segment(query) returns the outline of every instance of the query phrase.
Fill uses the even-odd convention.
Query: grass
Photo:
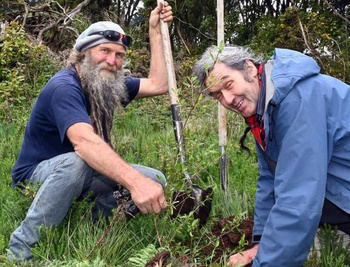
[[[250,157],[240,151],[237,141],[245,127],[240,118],[234,114],[228,112],[228,145],[226,149],[228,161],[229,194],[225,195],[220,188],[219,173],[219,160],[220,154],[217,135],[216,102],[202,100],[193,111],[191,104],[183,104],[182,115],[185,127],[186,148],[189,174],[199,177],[198,184],[203,188],[213,186],[215,190],[211,218],[203,228],[198,229],[198,222],[191,215],[181,216],[174,220],[170,219],[171,211],[171,195],[176,190],[188,190],[185,185],[181,165],[178,158],[172,123],[169,100],[167,96],[155,97],[157,98],[134,101],[125,111],[116,116],[117,140],[118,153],[127,161],[160,169],[166,176],[169,181],[165,191],[169,204],[168,210],[159,216],[138,214],[133,220],[127,220],[122,217],[113,223],[111,232],[107,235],[103,243],[92,252],[91,256],[87,257],[98,240],[103,236],[106,229],[110,226],[111,220],[101,219],[95,223],[90,219],[91,205],[87,201],[75,202],[63,222],[54,229],[41,229],[42,242],[33,249],[34,260],[22,264],[22,266],[142,266],[160,250],[166,249],[171,251],[171,266],[183,266],[186,262],[211,264],[211,258],[201,254],[201,248],[207,244],[210,230],[214,222],[219,218],[235,215],[252,215],[256,182],[258,175],[256,154],[252,153]],[[25,112],[15,118],[11,124],[0,123],[0,183],[0,266],[16,266],[16,264],[5,260],[11,232],[20,224],[31,202],[30,198],[26,197],[20,192],[12,188],[10,173],[18,154],[28,113]],[[220,262],[211,266],[223,266],[228,258],[224,254]],[[249,136],[248,145],[254,152],[253,141]],[[318,259],[313,259],[311,263],[316,263]]]

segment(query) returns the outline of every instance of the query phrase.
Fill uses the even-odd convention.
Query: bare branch
[[[64,27],[60,27],[60,29],[63,28],[67,30],[69,30],[73,32],[75,32],[73,33],[77,36],[79,36],[79,32],[77,31],[78,30],[73,27],[66,26]]]
[[[26,23],[26,20],[29,13],[29,9],[27,4],[25,4],[25,14],[24,15],[22,24],[21,28],[23,29]]]
[[[214,38],[211,36],[207,35],[199,30],[199,29],[195,27],[191,24],[182,20],[178,17],[174,16],[174,19],[176,19],[182,23],[185,24],[189,25],[189,27],[194,29],[198,31],[200,34],[209,39],[217,41],[216,40],[216,38]]]
[[[4,22],[0,22],[0,39],[4,36],[2,35],[6,35],[5,34],[6,23]]]
[[[67,18],[68,17],[73,21],[77,14],[80,13],[81,9],[89,4],[90,0],[85,0],[82,2],[69,14],[68,14]]]
[[[63,21],[63,26],[67,26],[71,24],[71,23],[79,12],[80,12],[82,8],[89,4],[90,0],[84,0],[84,1],[80,3],[77,7],[67,14],[64,12],[63,16],[59,17],[58,19],[47,26],[45,28],[41,29],[37,37],[37,41],[40,42],[42,41],[42,37],[44,33],[45,32],[55,27],[60,23]],[[60,6],[62,8],[63,12],[65,10]]]
[[[329,0],[324,0],[324,2],[329,6],[327,7],[331,8],[335,15],[336,15],[346,22],[348,24],[350,24],[350,21],[345,17],[340,14],[335,8],[335,7],[332,6],[328,1]]]
[[[329,74],[323,63],[323,62],[320,57],[319,57],[317,52],[310,46],[305,33],[304,27],[301,21],[299,16],[299,12],[295,4],[294,0],[291,0],[292,6],[296,11],[297,17],[302,34],[304,41],[305,45],[307,48],[314,56],[319,62],[321,64],[322,68],[326,73],[327,74]]]
[[[176,26],[178,34],[180,38],[188,53],[189,55],[190,53],[190,51],[184,39],[183,39],[181,31],[179,25],[177,25],[177,28]]]

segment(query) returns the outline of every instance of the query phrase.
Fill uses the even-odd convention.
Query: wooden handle
[[[227,144],[227,133],[226,110],[224,106],[219,102],[218,103],[218,111],[219,133],[219,146],[226,146]],[[224,42],[224,1],[222,0],[217,0],[217,45],[220,46],[220,42]]]
[[[160,20],[160,25],[161,29],[163,46],[166,69],[168,77],[168,85],[169,89],[170,101],[172,105],[180,103],[179,102],[177,92],[177,86],[175,72],[171,47],[170,40],[169,32],[167,23],[162,20]],[[158,5],[160,3],[164,4],[164,0],[157,0]]]

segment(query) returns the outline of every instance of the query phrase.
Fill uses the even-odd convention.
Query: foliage
[[[147,262],[157,253],[162,251],[166,249],[167,248],[159,247],[161,248],[156,248],[153,244],[149,244],[149,245],[144,248],[143,248],[136,253],[136,254],[128,259],[128,266],[133,267],[146,266]]]
[[[309,53],[317,59],[324,72],[345,82],[350,83],[350,73],[349,50],[348,52],[350,41],[349,36],[350,24],[347,24],[337,16],[336,18],[329,9],[322,9],[318,7],[312,12],[305,14],[305,18],[304,23],[308,41],[311,48],[316,51],[309,51]]]
[[[0,64],[0,119],[6,119],[8,123],[12,121],[12,116],[22,110],[29,109],[42,87],[47,81],[50,75],[58,68],[53,65],[45,46],[33,43],[28,40],[26,35],[19,24],[15,22],[11,22],[6,28],[3,36],[0,40],[0,51],[1,55]]]
[[[143,78],[141,77],[147,77],[149,72],[149,63],[150,53],[148,48],[146,47],[143,48],[139,49],[129,49],[126,54],[126,55],[128,62],[126,65],[126,69],[130,71],[132,71],[132,75],[135,77]]]
[[[262,18],[258,23],[258,33],[253,38],[249,46],[255,51],[267,55],[272,55],[274,47],[293,49],[309,55],[315,59],[322,68],[323,72],[346,82],[350,83],[350,71],[348,47],[349,47],[349,32],[347,24],[329,10],[322,7],[314,7],[311,12],[307,12],[299,11],[294,8],[288,8],[285,13],[276,18],[268,16]]]
[[[333,227],[329,225],[325,224],[317,233],[318,243],[316,247],[314,243],[314,245],[308,259],[305,264],[305,267],[326,267],[330,266],[335,267],[346,267],[350,266],[350,256],[349,254],[350,244],[345,245],[344,238],[345,234],[338,231],[337,227]]]
[[[275,19],[268,15],[259,20],[258,25],[258,33],[253,38],[250,47],[255,51],[263,54],[272,55],[273,50],[275,47],[292,49],[303,53],[304,47],[300,28],[298,23],[296,10],[292,9],[288,9],[285,13]]]
[[[345,81],[349,81],[349,54],[348,50],[349,34],[349,5],[347,1],[323,0],[312,1],[302,0],[289,1],[253,0],[238,1],[230,0],[224,0],[225,38],[226,42],[230,44],[251,46],[254,50],[270,55],[274,47],[290,48],[308,53],[316,59],[325,72]],[[2,17],[9,21],[16,20],[22,23],[25,30],[37,39],[43,29],[48,27],[39,39],[44,41],[53,51],[59,51],[71,48],[77,35],[92,23],[101,20],[111,20],[120,24],[126,32],[132,35],[135,41],[132,47],[133,51],[138,51],[148,47],[148,18],[151,11],[156,5],[156,1],[144,0],[113,1],[109,0],[93,0],[86,2],[78,13],[73,12],[81,2],[74,0],[44,1],[17,1],[5,1],[0,6],[4,11]],[[174,57],[193,57],[203,52],[208,46],[217,44],[216,35],[216,1],[202,1],[200,5],[194,1],[181,0],[168,2],[173,6],[174,21],[170,28],[170,32]],[[305,32],[303,36],[299,23],[299,18],[302,23]],[[291,8],[294,1],[295,7]],[[26,14],[26,8],[30,11]],[[44,18],[47,24],[43,23]]]
[[[320,240],[321,250],[321,258],[322,266],[346,266],[345,263],[350,261],[350,257],[347,252],[350,247],[350,245],[346,248],[343,247],[343,236],[339,236],[336,229],[332,229],[330,225],[325,225],[323,231],[319,232],[318,236]],[[339,257],[336,255],[343,255],[343,257]]]

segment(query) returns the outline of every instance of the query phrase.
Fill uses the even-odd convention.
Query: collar
[[[257,106],[257,110],[256,114],[257,118],[261,124],[262,126],[263,124],[263,117],[265,109],[265,105],[266,89],[266,77],[263,64],[260,64],[258,70],[258,74],[260,90]]]

